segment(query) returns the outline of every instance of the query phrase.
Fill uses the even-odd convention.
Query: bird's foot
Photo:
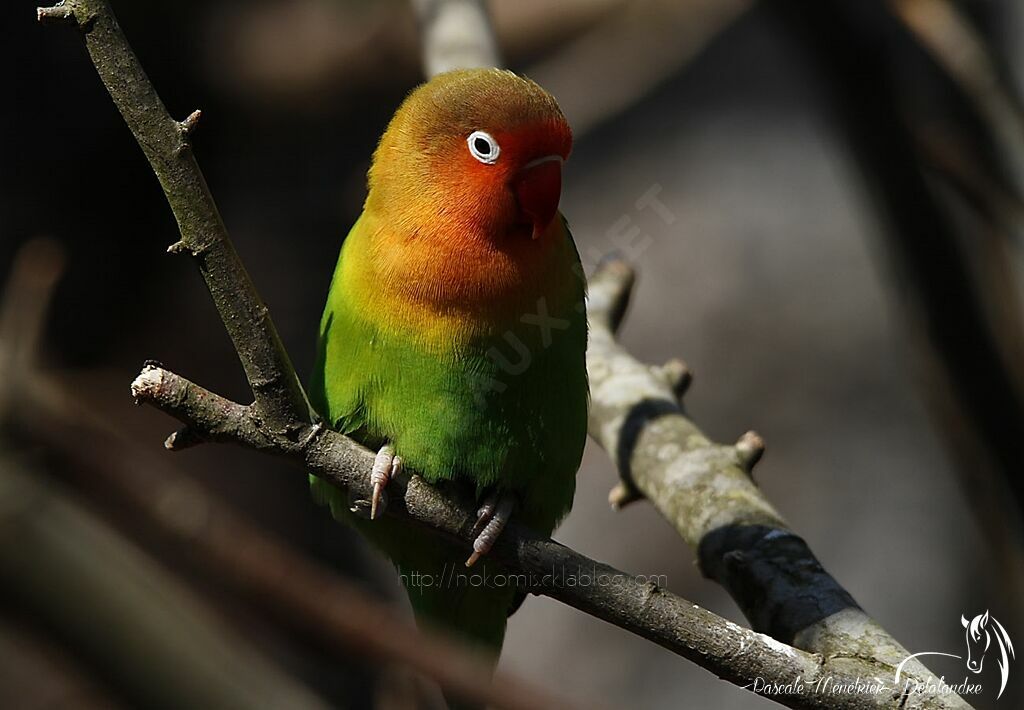
[[[385,488],[390,481],[399,474],[402,469],[402,459],[396,455],[394,447],[390,444],[386,444],[378,450],[371,472],[370,481],[373,486],[373,491],[371,500],[370,519],[373,520],[377,518],[378,512],[383,513],[387,503]]]
[[[471,532],[474,537],[473,552],[465,563],[465,567],[472,567],[481,557],[489,552],[505,527],[514,509],[514,499],[510,496],[495,493],[487,497],[478,510],[478,517]]]

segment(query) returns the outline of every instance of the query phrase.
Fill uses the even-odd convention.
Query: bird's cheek
[[[520,212],[522,221],[532,226],[532,236],[535,240],[547,229],[557,212],[561,189],[561,161],[556,159],[546,159],[527,166],[514,179],[512,185]]]

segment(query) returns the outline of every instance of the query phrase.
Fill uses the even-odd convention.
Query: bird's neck
[[[517,331],[524,318],[539,311],[564,313],[583,290],[572,281],[581,277],[572,271],[572,249],[561,219],[556,217],[547,233],[538,239],[498,240],[457,227],[435,222],[401,231],[401,220],[382,219],[365,211],[352,237],[360,243],[346,246],[344,282],[354,285],[350,295],[360,307],[388,328],[439,348]]]

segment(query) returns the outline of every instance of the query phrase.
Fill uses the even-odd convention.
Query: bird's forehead
[[[565,121],[554,98],[537,84],[507,71],[495,70],[469,70],[441,75],[424,85],[410,97],[415,116],[422,127],[436,133],[467,134],[475,130],[505,131],[524,126]]]

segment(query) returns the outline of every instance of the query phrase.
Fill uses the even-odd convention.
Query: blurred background
[[[696,374],[687,410],[715,440],[729,441],[753,427],[769,442],[756,480],[833,574],[908,650],[962,653],[961,619],[989,610],[1023,644],[1020,451],[1024,441],[1021,237],[1024,126],[1019,99],[1024,67],[1024,6],[1014,0],[776,0],[760,3],[737,0],[495,0],[489,4],[505,60],[555,93],[578,134],[561,202],[588,266],[616,248],[636,263],[640,277],[622,339],[639,359],[655,363],[682,356]],[[268,610],[259,594],[198,551],[226,505],[245,523],[402,606],[406,603],[388,566],[310,500],[305,479],[285,463],[232,447],[203,446],[172,456],[161,445],[176,423],[156,410],[134,407],[127,387],[148,357],[238,402],[250,399],[236,356],[192,262],[164,255],[178,233],[159,186],[100,82],[74,29],[39,27],[32,2],[7,3],[0,28],[6,107],[0,114],[0,273],[7,282],[0,323],[0,706],[5,708],[188,707],[255,696],[273,707],[415,708],[420,687],[398,668],[374,667]],[[414,9],[397,0],[182,0],[113,4],[123,28],[172,115],[204,111],[192,143],[225,221],[303,379],[310,372],[319,316],[341,239],[361,209],[369,157],[389,116],[422,75]],[[512,620],[500,666],[581,703],[623,707],[754,708],[770,704],[647,642],[549,599],[530,597]],[[667,577],[669,589],[739,623],[746,623],[727,594],[701,577],[690,551],[648,503],[612,513],[605,499],[617,476],[605,453],[591,445],[581,471],[575,508],[555,539],[623,570]],[[1024,671],[1011,669],[1009,688],[997,703],[994,664],[976,708],[1024,707]],[[931,670],[959,682],[961,662],[938,658]],[[670,216],[636,205],[652,189]]]

